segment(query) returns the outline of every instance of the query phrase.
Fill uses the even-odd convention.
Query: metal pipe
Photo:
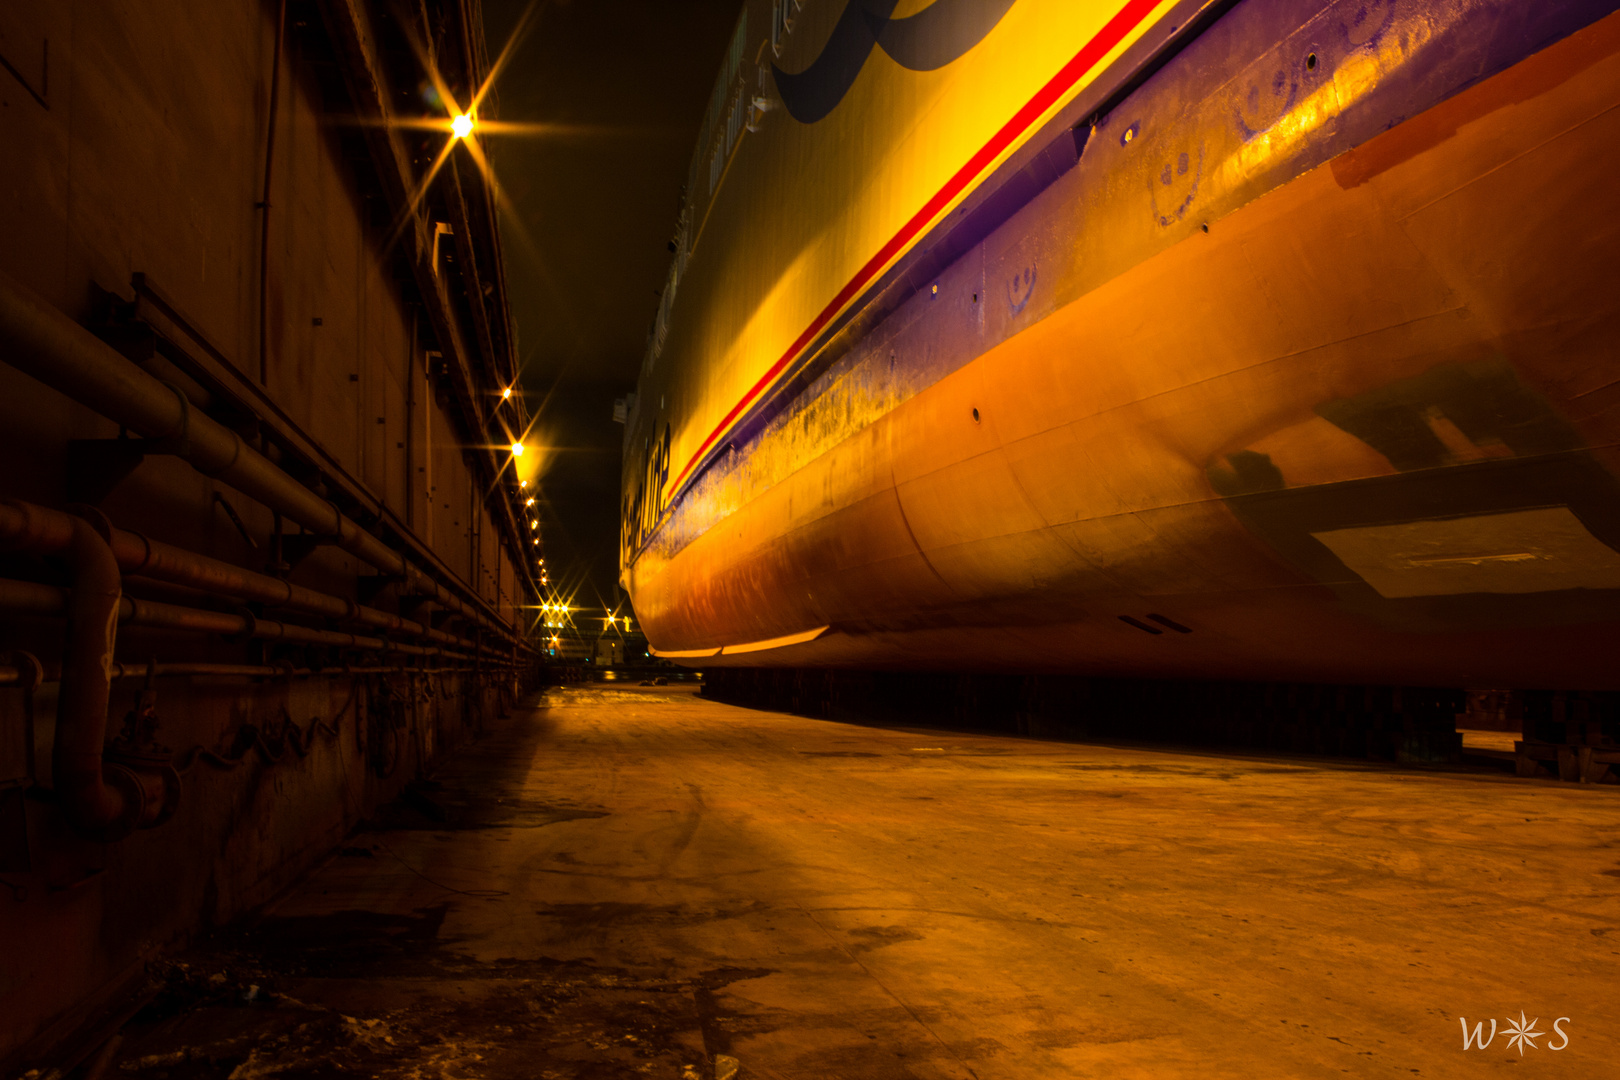
[[[66,615],[68,608],[68,591],[48,585],[4,579],[0,583],[0,609],[12,614],[51,617],[61,617]]]
[[[250,638],[415,655],[463,655],[432,646],[419,646],[344,632],[305,627],[240,613],[219,612],[121,596],[114,608],[117,624]],[[49,585],[0,578],[0,611],[39,616],[71,615],[74,609],[73,592]]]
[[[358,618],[358,606],[351,601],[292,584],[282,579],[254,572],[152,540],[138,533],[115,528],[112,538],[112,547],[123,572],[128,575],[138,575],[272,606],[299,610],[336,619]],[[9,508],[0,504],[0,516]],[[49,514],[53,512],[41,508],[38,512]],[[5,525],[0,522],[0,532],[5,532]]]
[[[331,537],[335,545],[384,573],[404,579],[407,588],[422,592],[510,637],[512,630],[429,579],[397,553],[245,443],[238,434],[193,409],[184,393],[140,369],[29,289],[0,272],[0,336],[7,344],[5,359],[12,366],[126,428],[148,438],[168,440],[172,449],[200,472],[224,482],[296,522],[313,535]]]
[[[448,645],[476,648],[476,643],[409,619],[245,569],[148,538],[139,533],[111,527],[108,540],[121,571],[247,601],[254,601],[420,637]],[[74,518],[69,514],[18,500],[0,501],[0,544],[26,544],[39,551],[59,551],[68,542]],[[25,582],[0,582],[0,606],[21,613],[56,614],[49,593],[24,589]],[[28,604],[44,604],[48,610],[33,610]]]
[[[36,656],[26,651],[18,650],[0,656],[6,668],[15,673],[14,684],[20,686],[22,692],[25,777],[30,788],[34,785],[36,777],[36,751],[35,692],[45,679],[44,667]],[[14,680],[4,680],[9,686]]]
[[[109,669],[111,679],[147,678],[149,668],[154,677],[233,676],[260,678],[329,676],[334,677],[347,677],[356,675],[413,673],[417,674],[476,673],[471,665],[447,667],[423,667],[400,665],[346,665],[323,668],[302,668],[203,662],[190,663],[128,664],[114,662]],[[0,665],[0,686],[41,685],[60,683],[60,677],[40,677],[37,683],[29,683],[35,677],[30,670],[23,667]]]
[[[66,607],[68,622],[56,729],[52,751],[52,780],[63,815],[74,828],[91,835],[122,835],[134,829],[141,819],[147,793],[133,771],[103,762],[112,657],[121,595],[121,578],[110,548],[88,521],[72,518],[68,542],[61,551],[73,572],[74,585]]]
[[[179,775],[168,759],[155,759],[147,746],[120,747],[117,760],[107,761],[106,732],[111,678],[134,673],[112,660],[120,618],[132,623],[204,632],[234,632],[306,642],[370,648],[388,647],[384,640],[281,624],[244,614],[219,613],[124,597],[118,561],[109,542],[113,527],[96,511],[98,529],[87,520],[59,515],[35,515],[31,524],[25,511],[8,519],[13,535],[0,535],[0,542],[9,549],[64,557],[74,577],[71,591],[34,583],[0,581],[0,602],[11,600],[22,610],[39,614],[65,613],[68,619],[52,757],[52,783],[63,818],[78,832],[103,842],[120,839],[139,828],[161,824],[173,814],[180,798]],[[38,684],[40,672],[25,673],[11,665],[0,682]],[[190,665],[192,671],[278,671],[242,665]],[[433,647],[391,646],[393,651],[425,655],[441,651]],[[158,674],[158,664],[141,665],[148,678]]]

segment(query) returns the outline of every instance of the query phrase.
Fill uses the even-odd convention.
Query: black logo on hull
[[[910,70],[933,71],[955,61],[983,40],[1017,0],[937,0],[923,11],[903,19],[890,18],[898,0],[850,0],[821,53],[802,73],[788,73],[773,65],[777,88],[789,114],[801,123],[816,123],[836,108],[856,80],[874,46],[881,48],[892,60]]]

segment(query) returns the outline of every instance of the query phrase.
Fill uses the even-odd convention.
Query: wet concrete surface
[[[711,704],[681,686],[553,689],[538,708],[519,712],[374,821],[260,918],[160,967],[165,988],[125,1030],[108,1074],[147,1077],[684,1078],[753,1077],[775,1080],[1072,1077],[1611,1076],[1620,1008],[1620,791],[1466,770],[1418,771],[1358,763],[1060,743],[984,734],[854,726]],[[1522,1009],[1544,1034],[1522,1049],[1500,1031]],[[1463,1050],[1460,1017],[1499,1028],[1489,1048]]]

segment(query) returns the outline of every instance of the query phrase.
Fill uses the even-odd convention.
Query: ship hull
[[[1224,102],[1201,99],[1168,67],[1094,127],[1075,166],[881,321],[779,413],[683,492],[664,527],[628,564],[625,577],[647,636],[661,652],[706,665],[835,666],[1436,685],[1620,689],[1620,451],[1620,227],[1609,210],[1620,160],[1620,22],[1610,15],[1389,127],[1311,165],[1313,139],[1335,150],[1311,95],[1341,103],[1398,77],[1386,54],[1332,56],[1334,82],[1302,83],[1273,115],[1236,93],[1236,136],[1214,130]],[[1309,166],[1274,183],[1291,160]]]

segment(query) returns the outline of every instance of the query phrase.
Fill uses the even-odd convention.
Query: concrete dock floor
[[[981,734],[854,726],[714,704],[680,686],[554,689],[538,708],[517,713],[446,767],[412,803],[392,808],[245,931],[225,936],[168,967],[169,988],[126,1030],[114,1058],[125,1075],[602,1078],[727,1076],[796,1080],[1196,1077],[1608,1076],[1620,1058],[1620,791],[1473,771],[1423,771],[1349,762],[1060,743]],[[1488,1048],[1463,1050],[1462,1018],[1498,1029]],[[1543,1034],[1524,1047],[1506,1042],[1521,1011]]]

